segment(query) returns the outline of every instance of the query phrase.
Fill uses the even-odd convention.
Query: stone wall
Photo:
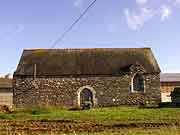
[[[111,106],[126,105],[126,104],[130,105],[134,105],[147,103],[152,104],[157,104],[161,101],[160,88],[160,79],[159,74],[144,74],[145,80],[145,92],[131,92],[131,75],[124,75],[113,77],[106,76],[106,77],[102,76],[92,77],[67,77],[51,78],[53,77],[45,78],[38,78],[34,79],[29,77],[22,79],[23,78],[14,77],[14,103],[17,107],[21,107],[38,106],[36,105],[45,106],[63,106],[76,107],[78,104],[78,91],[81,87],[86,86],[93,88],[95,92],[96,106]]]

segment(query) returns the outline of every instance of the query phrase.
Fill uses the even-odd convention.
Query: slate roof
[[[12,88],[12,79],[0,78],[0,89],[3,88]]]
[[[180,82],[180,73],[164,73],[160,75],[160,81],[163,82]]]
[[[136,65],[136,64],[140,65],[145,69],[147,73],[159,73],[160,69],[158,64],[150,48],[88,48],[86,49],[28,49],[24,50],[19,63],[16,72],[13,74],[16,76],[24,75],[26,76],[33,75],[34,71],[34,66],[36,63],[36,68],[37,76],[44,76],[49,75],[53,76],[60,75],[112,75],[119,74],[121,68],[123,68],[133,64]]]

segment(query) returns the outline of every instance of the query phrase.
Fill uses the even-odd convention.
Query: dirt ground
[[[86,122],[62,120],[39,120],[19,121],[10,121],[4,120],[6,121],[0,121],[0,131],[1,133],[5,132],[4,133],[10,132],[8,133],[26,133],[30,134],[43,133],[70,133],[79,132],[77,133],[84,132],[89,132],[93,133],[93,132],[112,131],[116,131],[118,132],[122,130],[129,129],[143,129],[160,128],[175,127],[173,126],[180,127],[180,123],[179,121],[167,122],[151,123],[153,122],[138,122],[132,123],[134,122],[128,123],[122,123],[124,122],[114,124],[108,123],[98,123]]]

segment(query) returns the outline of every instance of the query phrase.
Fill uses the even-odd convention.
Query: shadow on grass
[[[180,108],[180,104],[170,102],[166,102],[164,103],[160,103],[159,105],[162,109],[163,107],[170,108]]]
[[[180,104],[176,104],[171,102],[163,102],[165,103],[161,103],[158,105],[141,105],[137,108],[153,109],[166,108],[180,108]]]

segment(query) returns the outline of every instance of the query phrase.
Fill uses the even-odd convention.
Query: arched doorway
[[[97,102],[95,97],[96,93],[94,89],[92,87],[88,86],[82,86],[84,87],[80,87],[78,90],[77,95],[78,96],[77,99],[77,103],[79,107],[83,107],[82,106],[85,102],[89,102],[93,105],[91,106],[95,106]]]
[[[91,90],[87,88],[84,88],[80,93],[80,106],[84,106],[83,105],[88,102],[93,106],[93,94]]]

